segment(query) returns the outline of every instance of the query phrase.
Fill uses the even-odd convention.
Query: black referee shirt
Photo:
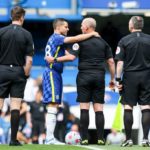
[[[17,66],[24,66],[25,62],[25,56],[33,56],[34,52],[33,40],[31,35],[28,31],[24,29],[20,26],[19,25],[11,24],[11,25],[4,27],[0,29],[0,65],[12,65],[10,64]]]
[[[150,35],[145,34],[142,32],[132,32],[132,33],[124,37],[119,41],[118,46],[116,52],[116,54],[115,59],[118,60],[124,61],[124,71],[138,71],[143,70],[150,69]]]
[[[80,71],[99,71],[105,71],[105,61],[110,58],[113,58],[112,52],[110,47],[102,38],[98,37],[92,37],[84,41],[77,43],[76,43],[72,46],[72,50],[69,52],[72,54],[79,57],[79,65],[78,67]]]

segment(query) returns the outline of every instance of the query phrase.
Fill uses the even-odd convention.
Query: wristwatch
[[[57,61],[57,58],[54,58],[54,63],[58,62]]]

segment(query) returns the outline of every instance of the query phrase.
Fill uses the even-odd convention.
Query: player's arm
[[[57,62],[61,62],[72,61],[77,58],[75,57],[77,56],[70,54],[66,49],[65,54],[66,55],[59,57],[55,58],[50,56],[46,56],[45,58],[47,62],[52,63]]]
[[[114,90],[115,88],[115,66],[114,59],[112,58],[111,58],[107,59],[107,61],[108,67],[110,72],[111,80],[109,85],[110,89]]]
[[[56,58],[57,63],[58,62],[61,62],[72,61],[76,59],[76,57],[77,56],[73,55],[66,50],[65,53],[65,55],[61,57]]]
[[[64,42],[65,43],[73,43],[82,41],[87,39],[93,36],[97,37],[101,36],[96,32],[94,30],[93,32],[85,34],[80,34],[75,36],[69,37],[65,37]]]

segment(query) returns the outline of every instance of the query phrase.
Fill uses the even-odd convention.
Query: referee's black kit
[[[74,44],[71,52],[70,53],[74,55],[79,57],[79,67],[78,65],[79,72],[77,78],[77,88],[78,96],[77,101],[80,102],[88,102],[92,100],[97,103],[104,103],[104,99],[105,81],[105,61],[108,59],[113,57],[112,54],[111,48],[109,46],[101,37],[92,37],[84,41],[78,43],[79,44],[78,48],[77,50],[77,46],[75,46],[76,43]]]
[[[121,102],[126,105],[126,102],[132,106],[136,105],[137,101],[140,105],[145,105],[150,104],[150,92],[146,92],[150,90],[150,35],[146,34],[142,33],[144,32],[136,31],[138,32],[133,32],[130,34],[124,37],[120,40],[116,51],[116,55],[115,59],[118,60],[123,61],[124,63],[123,86],[123,98]],[[126,93],[124,93],[125,89]]]
[[[33,42],[31,34],[26,30],[22,28],[22,26],[14,24],[11,24],[11,25],[4,27],[0,29],[0,90],[0,97],[3,98],[8,97],[9,92],[10,94],[10,96],[13,97],[19,98],[23,98],[23,95],[26,82],[26,78],[23,67],[25,65],[26,57],[27,56],[33,56],[34,51],[33,46]]]

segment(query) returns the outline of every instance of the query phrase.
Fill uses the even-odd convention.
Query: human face
[[[60,25],[59,29],[60,33],[61,34],[65,36],[67,36],[67,34],[69,30],[68,24],[69,23],[65,22],[61,25]]]
[[[85,22],[83,21],[82,20],[81,26],[81,30],[83,34],[86,34],[88,29]]]

